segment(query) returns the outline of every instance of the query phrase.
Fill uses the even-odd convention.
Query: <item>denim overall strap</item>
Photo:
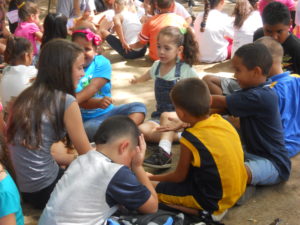
[[[155,71],[155,77],[156,75],[155,84],[155,89],[156,107],[156,111],[151,114],[151,117],[154,118],[160,117],[161,113],[175,111],[174,107],[171,101],[169,94],[174,85],[180,80],[180,71],[182,64],[179,60],[176,64],[175,71],[175,80],[169,81],[163,79],[159,77],[160,61]]]

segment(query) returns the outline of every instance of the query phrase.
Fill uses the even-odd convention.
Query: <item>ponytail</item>
[[[205,0],[204,7],[204,12],[201,24],[200,25],[200,31],[203,32],[205,31],[206,23],[208,16],[210,10],[216,8],[220,2],[222,0]]]
[[[206,23],[209,11],[210,11],[210,7],[209,0],[205,0],[204,5],[204,12],[201,24],[200,25],[200,31],[203,32],[205,31]]]
[[[255,10],[255,8],[254,8],[257,1],[258,0],[238,0],[235,7],[232,15],[235,17],[234,23],[234,27],[238,29],[241,28],[244,22],[249,16],[251,13],[251,12]]]
[[[7,41],[6,50],[5,48],[4,55],[4,61],[9,64],[11,65],[15,65],[17,62],[18,61],[23,60],[24,54],[32,51],[32,46],[30,42],[26,39],[21,37],[18,37],[10,36]]]
[[[186,32],[184,35],[183,48],[184,46],[183,53],[183,61],[191,66],[199,62],[200,55],[199,50],[198,42],[195,40],[194,33],[190,27],[189,26],[186,30]]]

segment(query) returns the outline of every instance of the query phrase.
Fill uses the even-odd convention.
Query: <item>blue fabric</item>
[[[292,77],[289,72],[284,72],[284,73],[276,75],[270,78],[271,81],[274,82],[274,89],[278,97],[278,101],[279,109],[281,116],[282,125],[284,130],[284,135],[286,150],[287,148],[290,158],[300,152],[300,78]]]
[[[125,104],[117,106],[116,106],[111,110],[105,114],[99,116],[95,118],[90,119],[86,121],[84,121],[84,127],[90,141],[94,141],[94,136],[102,122],[109,117],[116,115],[123,115],[127,116],[133,113],[144,113],[146,116],[146,106],[142,103],[136,102],[132,102],[134,103]]]
[[[234,116],[240,117],[241,134],[246,147],[247,152],[263,157],[271,161],[278,171],[282,180],[287,180],[290,174],[291,164],[286,148],[285,150],[282,125],[278,107],[278,99],[276,94],[270,87],[270,82],[266,82],[254,88],[244,89],[236,92],[230,95],[226,96],[226,100],[229,112]]]
[[[269,160],[265,158],[252,154],[246,152],[245,155],[245,163],[248,167],[250,170],[252,175],[251,184],[254,185],[271,185],[279,183],[281,180],[278,171],[275,167],[273,163]]]
[[[1,182],[0,180],[0,218],[1,218],[10,214],[15,213],[17,225],[24,225],[24,219],[20,202],[20,196],[17,188],[13,180],[10,175],[9,175],[6,171],[7,175]]]
[[[124,206],[130,210],[136,210],[146,202],[150,198],[151,194],[149,190],[143,185],[139,182],[133,172],[127,167],[123,166],[114,176],[109,184],[107,188],[106,195],[106,201],[109,206],[113,206],[119,204]]]
[[[90,65],[86,68],[85,69],[85,74],[80,80],[76,89],[76,93],[80,92],[81,91],[87,86],[88,86],[93,78],[103,78],[107,80],[108,82],[92,97],[97,98],[102,98],[106,96],[111,97],[111,73],[112,71],[110,62],[108,59],[101,55],[96,55]],[[83,120],[91,119],[104,114],[108,112],[114,108],[113,104],[112,104],[105,109],[98,108],[96,109],[81,109]]]

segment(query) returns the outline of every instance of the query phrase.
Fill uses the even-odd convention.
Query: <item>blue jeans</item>
[[[146,107],[143,103],[135,102],[133,103],[125,104],[117,106],[114,106],[113,109],[106,113],[97,117],[84,121],[84,127],[88,137],[91,142],[95,141],[94,140],[94,136],[96,133],[100,125],[103,121],[109,117],[116,115],[123,115],[127,116],[134,113],[144,113],[146,116]]]
[[[252,178],[251,183],[253,185],[272,185],[281,182],[281,179],[278,171],[270,160],[250,153],[245,152],[245,163],[248,167],[250,170],[252,174]]]

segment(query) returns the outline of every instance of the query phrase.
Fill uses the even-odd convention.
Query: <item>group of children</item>
[[[300,131],[299,78],[291,76],[289,72],[298,73],[300,40],[290,33],[291,17],[288,8],[279,2],[273,2],[266,6],[262,14],[263,27],[254,33],[255,43],[249,43],[258,24],[250,29],[247,25],[260,18],[255,11],[257,2],[245,1],[238,2],[235,9],[235,29],[245,33],[239,36],[227,27],[227,18],[221,11],[225,1],[211,0],[205,2],[205,11],[196,18],[194,32],[187,19],[172,13],[177,8],[172,0],[156,0],[152,5],[158,14],[150,17],[142,26],[126,0],[115,0],[113,26],[105,26],[108,22],[106,17],[95,27],[73,27],[71,41],[67,40],[67,17],[60,14],[48,14],[42,27],[38,22],[39,12],[36,4],[30,1],[17,1],[20,21],[14,35],[7,40],[4,58],[9,65],[4,69],[0,87],[6,125],[1,118],[1,126],[7,148],[3,144],[0,168],[0,220],[4,224],[24,224],[18,191],[9,174],[14,177],[23,200],[38,209],[44,209],[38,224],[103,224],[121,205],[130,210],[137,210],[142,213],[156,213],[159,202],[188,214],[199,215],[199,211],[207,211],[214,220],[220,220],[244,193],[247,185],[272,185],[288,180],[291,168],[290,158],[300,151]],[[142,76],[131,79],[131,85],[151,79],[155,80],[156,111],[151,114],[151,120],[144,122],[147,107],[142,103],[136,102],[117,106],[113,104],[111,93],[111,65],[108,59],[98,53],[100,44],[105,39],[122,57],[131,59],[143,56],[149,42],[149,57],[155,61],[149,71]],[[202,81],[192,66],[200,61],[210,50],[212,54],[220,53],[220,58],[209,58],[206,62],[219,61],[231,58],[235,79],[226,79],[207,75]],[[171,166],[173,141],[180,141],[180,156],[176,169],[172,172],[156,175],[145,172],[143,165],[158,168],[167,168]],[[222,51],[210,49],[217,34],[227,43]],[[219,114],[229,114],[240,118],[240,126],[236,129]],[[159,146],[145,159],[146,141],[157,142]],[[236,45],[232,52],[228,46],[229,35],[237,37],[233,41]],[[112,27],[116,30],[118,38],[110,33]],[[37,44],[38,40],[42,41],[40,52]],[[136,27],[135,32],[131,32],[130,27]],[[96,149],[89,143],[95,141]],[[282,63],[284,67],[290,71],[283,72]],[[3,207],[9,201],[9,207]]]

